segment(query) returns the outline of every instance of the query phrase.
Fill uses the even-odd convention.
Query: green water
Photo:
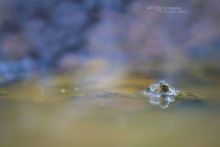
[[[162,109],[158,107],[151,105],[148,98],[135,95],[139,91],[143,90],[149,85],[158,79],[147,75],[126,73],[122,75],[113,76],[108,76],[102,79],[101,74],[96,78],[89,74],[70,73],[68,74],[60,74],[36,76],[10,85],[1,87],[0,92],[1,96],[0,103],[0,146],[5,147],[94,147],[146,147],[173,146],[184,147],[188,146],[197,147],[220,146],[220,129],[219,104],[218,99],[220,95],[218,91],[220,87],[220,83],[217,79],[215,84],[196,84],[184,82],[173,83],[181,89],[200,95],[195,102],[191,99],[181,100],[177,100],[166,109]]]

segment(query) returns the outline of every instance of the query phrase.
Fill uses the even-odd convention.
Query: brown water
[[[196,98],[200,101],[186,100],[176,101],[169,106],[166,110],[149,104],[148,98],[135,95],[138,92],[146,88],[149,84],[154,83],[156,79],[149,76],[138,74],[126,74],[115,77],[107,77],[99,81],[103,77],[93,78],[77,73],[63,74],[38,76],[3,87],[0,90],[1,97],[0,102],[0,147],[86,147],[144,147],[148,146],[153,147],[165,146],[169,147],[173,146],[184,147],[216,147],[220,146],[220,120],[218,99],[220,95],[218,91],[220,87],[220,81],[214,84],[200,85],[186,84],[186,82],[181,84],[175,83],[182,89],[195,93],[203,96]]]

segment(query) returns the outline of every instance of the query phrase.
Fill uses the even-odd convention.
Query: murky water
[[[202,96],[195,99],[177,100],[170,105],[167,109],[162,109],[149,103],[149,98],[137,95],[137,93],[143,90],[158,79],[153,77],[139,74],[127,74],[121,75],[117,78],[109,76],[99,81],[102,77],[97,78],[92,78],[82,74],[76,73],[70,74],[41,75],[0,88],[0,147],[37,147],[41,146],[54,147],[70,147],[89,147],[93,146],[98,147],[132,147],[136,146],[140,147],[153,146],[176,146],[183,147],[190,146],[195,147],[220,146],[220,142],[219,138],[220,134],[220,106],[218,101],[220,94],[218,91],[220,87],[220,82],[218,81],[213,84],[206,84],[206,85],[187,83],[173,83],[179,88]]]

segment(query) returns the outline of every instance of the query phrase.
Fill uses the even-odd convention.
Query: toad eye
[[[145,90],[149,92],[150,90],[150,88],[148,88]]]
[[[169,90],[169,89],[168,85],[162,84],[160,86],[161,91],[164,92],[168,92]]]

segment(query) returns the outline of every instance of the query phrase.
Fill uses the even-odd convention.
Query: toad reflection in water
[[[152,84],[145,90],[144,91],[144,95],[149,97],[150,100],[148,101],[152,104],[158,106],[162,108],[167,108],[170,104],[170,103],[174,102],[175,98],[181,93],[179,91],[172,87],[167,83],[164,81],[159,81],[158,83]]]

